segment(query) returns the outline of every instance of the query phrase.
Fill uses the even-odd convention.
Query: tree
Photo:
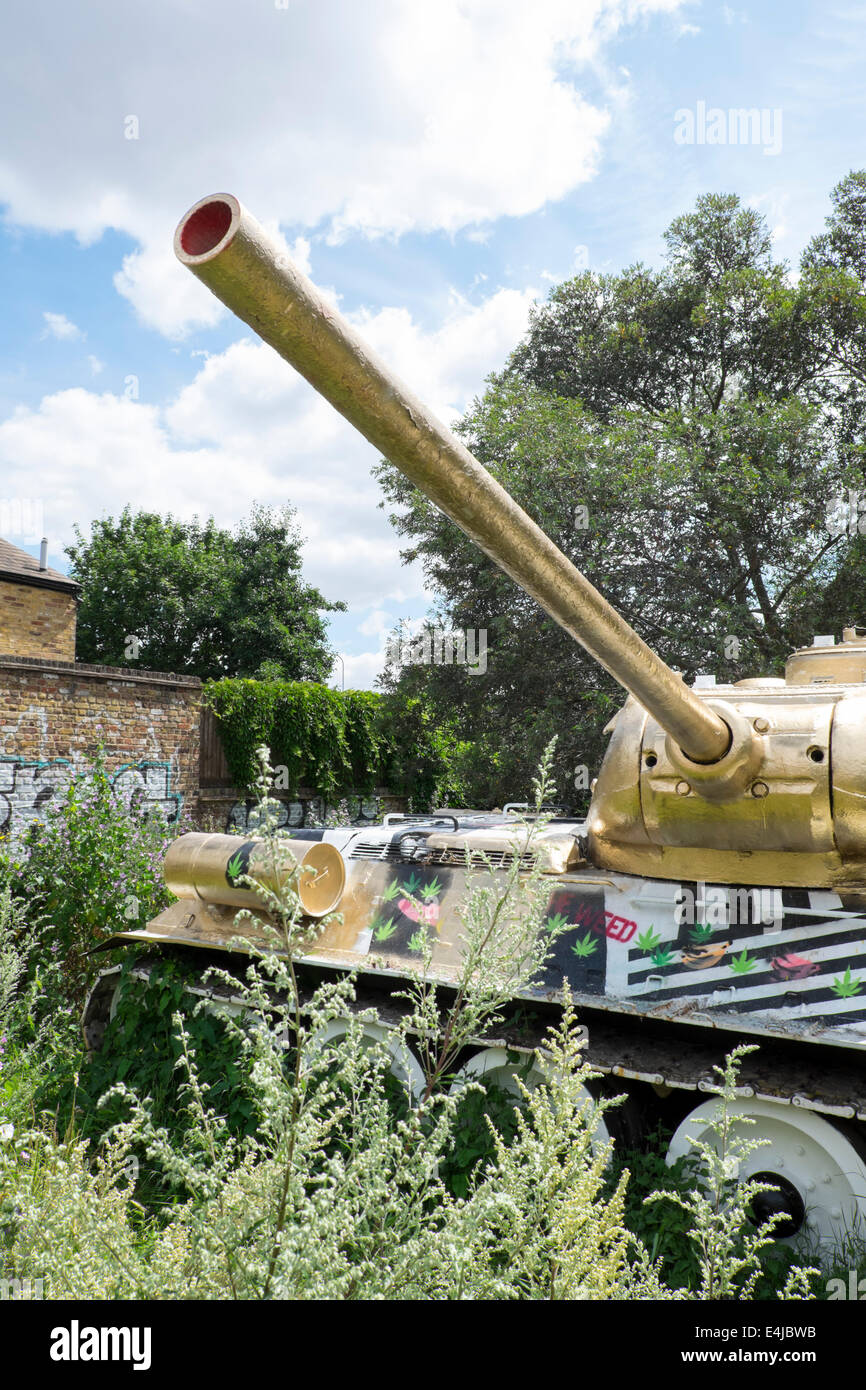
[[[76,544],[67,548],[71,574],[82,586],[77,635],[77,654],[84,661],[195,674],[204,679],[225,676],[251,676],[319,681],[327,679],[333,659],[321,613],[345,609],[345,603],[329,601],[301,579],[300,539],[290,506],[275,511],[258,505],[233,533],[217,527],[212,517],[205,524],[126,509],[116,522],[112,517],[93,522],[89,539],[76,528]]]
[[[474,453],[664,659],[687,677],[706,670],[725,680],[779,671],[791,648],[866,616],[866,569],[860,536],[828,521],[839,500],[863,491],[866,304],[864,289],[866,175],[851,175],[836,193],[827,232],[809,244],[798,280],[772,258],[771,238],[763,219],[732,196],[707,196],[669,226],[663,268],[631,267],[617,275],[582,274],[555,289],[546,304],[534,308],[527,337],[458,427]],[[557,775],[561,796],[572,804],[600,761],[606,712],[622,700],[620,688],[386,461],[378,471],[398,530],[410,542],[406,554],[423,558],[441,625],[488,627],[488,672],[470,676],[463,667],[411,667],[389,672],[385,682],[424,691],[449,713],[458,710],[463,733],[485,751],[477,798],[499,801],[528,787],[529,771],[551,733],[560,734]]]

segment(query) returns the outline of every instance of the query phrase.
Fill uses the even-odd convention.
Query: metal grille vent
[[[475,867],[484,867],[481,855],[495,868],[507,868],[512,866],[516,858],[512,851],[498,850],[481,851],[477,849],[448,848],[446,849],[430,849],[423,859],[425,863],[446,866],[467,866],[471,863]],[[521,870],[528,871],[536,864],[536,856],[531,853],[525,853],[518,856]]]
[[[351,859],[377,860],[389,862],[405,862],[405,857],[401,854],[399,846],[377,842],[369,842],[361,841],[353,846],[348,856]]]

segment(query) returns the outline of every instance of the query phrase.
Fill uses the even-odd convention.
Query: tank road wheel
[[[740,1166],[739,1178],[770,1182],[779,1190],[758,1196],[752,1207],[760,1221],[781,1211],[788,1219],[777,1227],[777,1238],[790,1242],[802,1237],[828,1254],[834,1246],[840,1246],[851,1233],[866,1227],[866,1162],[860,1149],[838,1128],[823,1116],[804,1108],[757,1099],[739,1099],[732,1104],[730,1114],[752,1117],[754,1124],[737,1126],[737,1135],[748,1140],[764,1139],[770,1142],[749,1154]],[[669,1165],[681,1156],[694,1151],[694,1138],[715,1142],[709,1124],[720,1102],[714,1099],[702,1103],[686,1116],[675,1132],[665,1159]]]
[[[411,1104],[416,1104],[424,1092],[426,1079],[419,1062],[411,1050],[400,1047],[391,1030],[379,1023],[364,1023],[361,1028],[364,1047],[372,1047],[384,1044],[391,1058],[390,1073],[405,1091]],[[350,1019],[334,1019],[311,1037],[307,1045],[310,1055],[336,1047],[349,1031]]]
[[[513,1061],[514,1054],[502,1048],[488,1048],[475,1053],[457,1072],[450,1088],[453,1093],[458,1093],[468,1083],[473,1081],[494,1083],[513,1096],[517,1104],[523,1104],[524,1098],[518,1080],[531,1092],[543,1081],[547,1079],[534,1057],[527,1055],[520,1061]],[[592,1147],[594,1152],[609,1141],[609,1132],[603,1118],[598,1116],[593,1130]],[[584,1086],[582,1096],[594,1105],[596,1100]]]

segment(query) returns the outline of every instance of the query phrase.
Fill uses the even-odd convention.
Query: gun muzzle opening
[[[175,250],[181,260],[187,264],[212,254],[222,247],[236,227],[239,220],[240,209],[234,198],[218,195],[203,200],[192,208],[178,226],[175,236]]]

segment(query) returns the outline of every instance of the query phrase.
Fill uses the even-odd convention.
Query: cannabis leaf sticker
[[[238,851],[228,862],[226,868],[226,873],[229,879],[233,880],[238,878],[244,872],[242,855]]]
[[[597,943],[588,931],[583,938],[572,944],[571,949],[574,954],[579,957],[587,957],[591,955],[595,952]]]
[[[545,929],[552,934],[560,933],[568,924],[568,919],[564,914],[558,913],[547,918],[544,924]]]
[[[409,940],[408,945],[409,950],[420,954],[423,953],[427,939],[426,932],[422,929],[418,929],[413,934]]]
[[[656,934],[652,926],[647,929],[637,938],[636,946],[640,949],[647,952],[653,952],[661,943],[661,937]]]
[[[420,894],[423,899],[428,902],[433,898],[437,896],[441,890],[441,885],[436,877],[432,882],[423,887]]]
[[[750,972],[758,963],[758,958],[749,956],[745,948],[740,956],[734,956],[730,962],[730,968],[734,973],[743,974]]]
[[[397,896],[401,894],[402,890],[398,882],[392,881],[383,892],[382,897],[383,901],[388,902],[394,900]]]
[[[388,919],[384,919],[376,923],[373,929],[373,935],[376,941],[382,942],[388,940],[395,932],[397,928],[397,924],[394,920]]]
[[[665,947],[663,948],[654,950],[650,958],[653,964],[659,967],[664,967],[671,963],[675,957],[675,953]]]
[[[852,997],[860,993],[862,985],[861,977],[855,977],[851,975],[850,967],[847,967],[843,976],[835,978],[831,987],[838,997],[843,998]]]
[[[713,926],[706,924],[696,924],[690,931],[690,935],[693,941],[697,944],[705,944],[712,938]]]

